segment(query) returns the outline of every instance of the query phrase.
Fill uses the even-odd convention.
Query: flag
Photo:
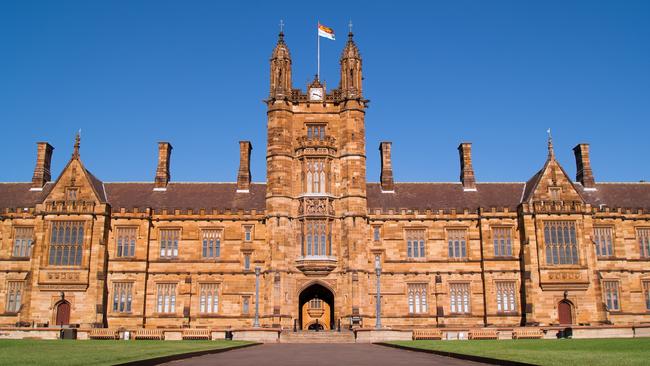
[[[335,36],[334,31],[330,28],[319,23],[318,26],[318,36],[321,37],[327,38],[331,40],[335,40]]]

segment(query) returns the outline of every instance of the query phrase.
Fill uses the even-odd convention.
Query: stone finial
[[[464,190],[476,190],[476,183],[475,176],[472,164],[471,147],[471,143],[464,142],[460,144],[458,148],[460,159],[460,179]]]
[[[250,160],[250,153],[252,149],[251,141],[240,141],[240,161],[238,173],[237,178],[237,192],[245,193],[249,192],[251,183]]]
[[[169,142],[158,142],[158,161],[154,185],[154,190],[165,190],[170,180],[170,162],[171,152],[173,148]]]
[[[32,179],[31,190],[40,190],[45,184],[51,180],[51,170],[50,172],[52,154],[54,149],[49,143],[45,142],[37,142],[37,160]]]
[[[394,192],[394,185],[392,165],[391,156],[391,149],[392,143],[384,141],[380,143],[379,147],[381,159],[381,171],[380,176],[381,188],[383,192]]]
[[[574,152],[576,163],[576,181],[580,182],[585,189],[595,189],[595,181],[591,167],[590,162],[589,148],[589,144],[583,143],[575,146],[573,150]]]

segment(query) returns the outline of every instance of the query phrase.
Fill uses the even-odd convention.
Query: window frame
[[[25,282],[24,280],[7,280],[6,283],[5,311],[5,314],[17,314],[21,311],[23,303]]]
[[[412,316],[415,315],[424,315],[429,314],[428,287],[428,283],[424,282],[415,282],[413,283],[407,283],[407,296],[408,314]]]
[[[542,257],[544,258],[544,265],[550,267],[558,268],[559,267],[576,267],[581,265],[582,261],[582,257],[580,251],[580,236],[578,220],[541,220],[541,231],[542,239],[544,244]],[[559,240],[555,243],[551,242],[560,238],[558,234],[563,228],[565,224],[569,231],[569,242],[564,241],[564,236],[561,242]],[[553,237],[553,233],[550,225],[555,226],[555,237]],[[567,246],[570,251],[570,256],[567,258]],[[573,237],[571,237],[571,229],[573,229]],[[564,257],[560,256],[564,250]],[[575,243],[570,242],[574,239]],[[566,261],[571,260],[571,262]]]
[[[47,235],[49,236],[48,241],[47,263],[49,267],[56,267],[71,268],[83,266],[85,259],[85,253],[86,243],[85,236],[87,233],[87,220],[53,220],[48,223],[49,228]],[[68,234],[64,229],[67,228],[72,228],[76,229],[73,240],[71,230]],[[74,261],[71,263],[71,253],[74,247]],[[58,234],[54,235],[54,228],[59,226]],[[64,254],[67,254],[67,260],[64,264]],[[63,242],[58,241],[63,234]],[[57,241],[53,244],[53,239]],[[72,241],[77,240],[76,244]]]
[[[450,314],[457,316],[472,315],[472,305],[471,286],[471,282],[461,281],[455,281],[449,283],[449,298]],[[463,298],[466,292],[467,299]],[[456,311],[460,309],[464,311]]]
[[[513,244],[515,242],[514,227],[506,225],[494,225],[496,226],[491,226],[490,231],[494,257],[501,258],[510,258],[514,257]],[[504,248],[508,254],[504,254],[499,252],[498,248],[501,248],[497,244],[497,240],[502,240],[500,236],[495,235],[497,231],[501,231],[509,233],[509,237],[503,237],[508,240],[505,244]]]
[[[129,314],[133,313],[133,289],[134,281],[118,281],[120,280],[112,282],[112,300],[111,312],[117,314]]]
[[[200,228],[201,246],[201,258],[205,260],[215,260],[220,258],[222,249],[222,243],[224,235],[224,228]],[[208,239],[212,239],[212,244]],[[211,233],[214,236],[210,236]]]
[[[642,279],[642,290],[644,297],[645,307],[646,311],[650,312],[650,279]]]
[[[11,252],[11,258],[31,258],[32,251],[35,244],[35,230],[33,226],[14,226],[13,231],[13,238]],[[22,231],[31,231],[31,235],[28,236],[26,235],[23,236]],[[27,253],[24,255],[17,255],[17,248],[21,248],[20,249],[18,254]],[[18,240],[20,240],[22,244],[18,245]]]
[[[594,244],[597,258],[610,258],[615,257],[615,227],[611,225],[594,225],[593,230],[593,238],[592,240]],[[597,238],[602,238],[602,235],[598,235],[598,231],[608,230],[610,235],[609,236],[609,241],[604,243],[605,247],[609,252],[609,254],[602,254],[602,244]]]
[[[313,140],[324,141],[327,135],[327,123],[323,122],[318,123],[310,122],[305,124],[306,126],[306,136],[308,140]]]
[[[377,243],[381,242],[381,225],[378,225],[376,224],[371,226],[372,230],[372,234],[373,242]]]
[[[464,226],[453,226],[445,228],[445,234],[447,245],[447,256],[449,260],[460,261],[465,261],[469,259],[469,228]],[[454,242],[460,241],[460,237],[452,239],[450,233],[453,232],[461,232],[461,231],[465,233],[462,237],[462,247],[459,242],[458,249],[458,253],[456,253],[456,243]],[[460,253],[460,256],[456,255]]]
[[[176,227],[162,227],[158,229],[158,254],[160,259],[165,260],[173,260],[179,258],[181,240],[182,236],[182,228]],[[170,238],[163,238],[163,232],[174,232],[178,234],[174,237]],[[166,244],[171,240],[171,245],[169,248]],[[165,245],[163,247],[163,241],[165,241]]]
[[[244,315],[250,315],[250,306],[252,301],[251,300],[252,296],[250,295],[243,295],[242,298],[242,303],[241,314]]]
[[[517,280],[495,280],[495,290],[497,306],[497,314],[502,314],[509,315],[518,313],[517,288]]]
[[[253,231],[254,229],[254,225],[252,224],[244,224],[243,226],[242,224],[243,240],[245,242],[252,242],[254,239]]]
[[[602,279],[602,285],[603,301],[608,312],[621,312],[622,310],[620,294],[620,280],[616,279]],[[612,305],[610,308],[610,304]],[[614,295],[616,296],[609,296]]]
[[[174,282],[157,282],[156,285],[156,314],[176,314],[177,297],[178,283]]]
[[[116,226],[114,238],[115,242],[115,258],[135,258],[136,254],[137,243],[139,234],[139,226],[134,225],[130,226],[124,225],[125,226],[119,225],[121,226]],[[127,242],[126,247],[128,252],[132,254],[129,255],[124,255],[124,244],[120,245],[120,235],[122,231],[127,231],[132,229],[133,233],[132,242]],[[126,235],[127,237],[130,235]]]
[[[635,227],[635,231],[638,247],[640,251],[639,253],[641,259],[650,259],[650,227],[643,226],[641,227]]]
[[[200,282],[199,285],[199,314],[206,315],[214,315],[219,314],[221,306],[220,302],[221,300],[221,283],[217,282]]]
[[[408,260],[412,260],[416,261],[421,260],[426,260],[427,256],[427,227],[408,227],[404,229],[404,236],[406,247],[406,256]]]

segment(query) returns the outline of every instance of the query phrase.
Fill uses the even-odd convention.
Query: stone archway
[[[68,325],[70,324],[70,318],[71,306],[69,302],[65,300],[61,300],[63,301],[58,302],[55,308],[55,313],[56,315],[55,320],[55,324],[59,326]]]
[[[558,318],[559,324],[564,325],[569,325],[573,324],[573,305],[570,301],[566,300],[561,300],[558,304]]]
[[[330,330],[335,328],[334,311],[334,295],[332,291],[319,283],[315,283],[302,290],[299,296],[299,325],[301,330]]]

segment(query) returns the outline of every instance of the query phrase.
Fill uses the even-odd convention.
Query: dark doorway
[[[558,307],[558,311],[559,323],[562,325],[570,325],[573,323],[572,316],[572,305],[569,301],[565,300],[563,300],[559,302]]]
[[[56,307],[56,325],[68,325],[70,322],[70,309],[71,311],[70,303],[66,301],[61,301]]]
[[[299,321],[300,329],[316,330],[335,329],[334,308],[334,296],[332,292],[322,285],[316,283],[304,289],[299,296]],[[312,304],[318,305],[318,308],[311,308]]]

